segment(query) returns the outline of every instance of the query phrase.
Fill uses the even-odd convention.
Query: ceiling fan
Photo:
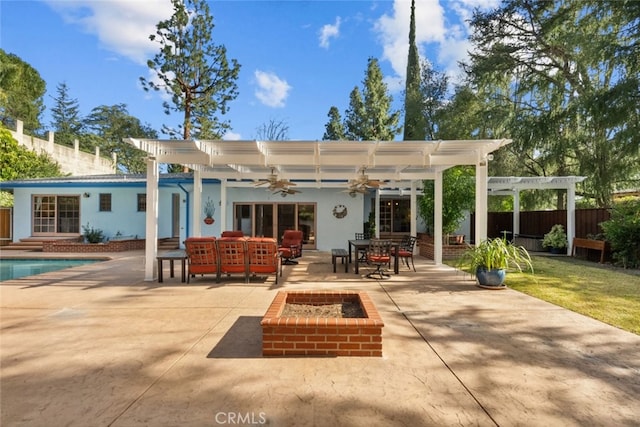
[[[272,191],[288,190],[290,186],[295,186],[296,184],[287,180],[282,179],[278,180],[278,175],[274,173],[275,169],[271,167],[271,174],[268,175],[266,179],[259,180],[254,184],[256,187],[268,184],[267,190]]]
[[[370,180],[367,174],[365,174],[366,168],[362,167],[360,171],[361,173],[357,178],[349,181],[349,188],[345,191],[351,194],[360,193],[366,193],[369,188],[379,188],[385,181],[374,180]]]

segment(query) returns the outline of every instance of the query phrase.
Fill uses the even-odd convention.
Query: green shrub
[[[600,224],[604,232],[606,240],[610,243],[614,260],[625,268],[640,268],[640,199],[627,199],[618,203],[610,210],[611,216],[609,220]]]
[[[83,229],[83,235],[88,243],[101,243],[104,239],[104,235],[102,230],[91,227],[88,222],[87,225],[82,227]]]

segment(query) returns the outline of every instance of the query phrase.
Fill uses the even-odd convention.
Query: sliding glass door
[[[316,233],[316,203],[235,203],[234,208],[234,229],[243,231],[246,236],[257,236],[272,237],[280,239],[286,229],[297,229],[303,231],[304,248],[312,249],[316,247],[315,239]]]

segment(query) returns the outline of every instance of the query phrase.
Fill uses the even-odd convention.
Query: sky
[[[212,41],[227,48],[227,60],[236,59],[242,67],[237,82],[239,96],[229,104],[229,112],[219,118],[229,121],[232,128],[223,139],[255,140],[259,127],[270,122],[279,122],[288,126],[290,140],[322,140],[330,107],[336,106],[343,117],[348,106],[350,93],[356,85],[362,90],[368,59],[373,56],[379,61],[395,110],[402,110],[407,56],[410,13],[410,0],[366,1],[236,0],[214,1],[208,1],[215,26],[212,33]],[[94,107],[125,103],[129,113],[158,131],[165,125],[175,127],[180,123],[180,115],[164,115],[161,93],[143,91],[139,77],[153,78],[146,64],[159,50],[158,44],[148,40],[159,22],[172,16],[171,0],[0,0],[0,48],[19,57],[38,71],[46,83],[45,112],[42,119],[45,129],[51,129],[51,111],[59,83],[67,84],[70,97],[78,101],[81,116],[88,115]],[[454,82],[460,78],[459,61],[465,60],[470,49],[468,21],[475,7],[485,10],[498,5],[498,0],[416,0],[416,40],[421,58],[430,61],[436,70],[447,73]]]

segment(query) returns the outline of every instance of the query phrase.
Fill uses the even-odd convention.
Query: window
[[[138,194],[137,195],[137,211],[140,212],[146,212],[146,194],[144,193],[140,193]]]
[[[99,196],[99,211],[102,212],[109,212],[112,210],[111,197],[111,193],[100,193]]]

